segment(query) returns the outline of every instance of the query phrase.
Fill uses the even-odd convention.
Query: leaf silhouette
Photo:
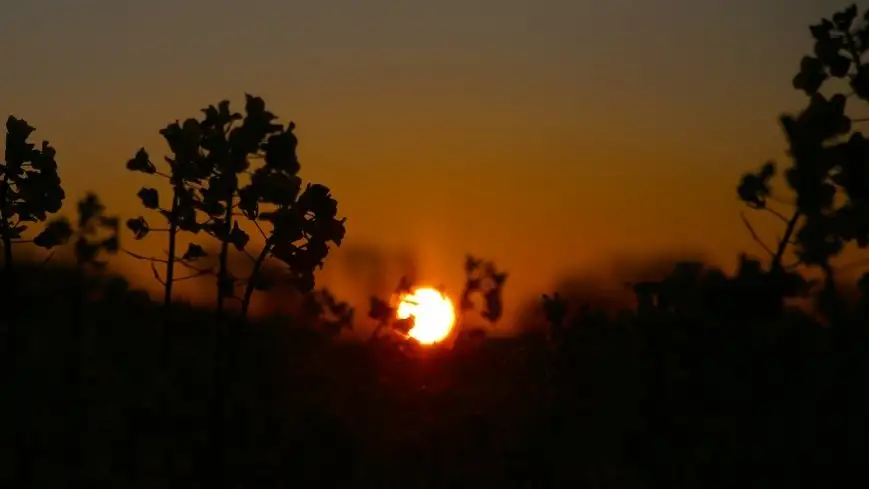
[[[139,240],[142,239],[148,235],[150,231],[149,225],[148,224],[144,217],[135,218],[129,219],[126,223],[127,228],[134,233],[135,239]]]
[[[120,249],[120,241],[117,233],[101,242],[100,246],[108,252],[111,253],[117,253]]]
[[[237,221],[234,225],[229,237],[229,241],[240,251],[243,251],[250,239],[249,235],[242,230],[238,226]]]
[[[128,161],[126,166],[128,170],[150,174],[156,173],[156,167],[150,160],[149,154],[145,150],[144,148],[140,148],[133,158]]]
[[[157,190],[152,188],[143,188],[136,194],[142,202],[143,206],[149,209],[159,209],[159,195]]]
[[[183,255],[183,260],[194,261],[208,256],[204,249],[200,246],[196,244],[191,243]]]
[[[832,20],[837,29],[841,31],[847,31],[851,29],[853,22],[857,16],[857,6],[853,4],[841,11],[834,14]]]
[[[852,64],[850,59],[840,54],[836,54],[829,57],[825,62],[828,65],[831,75],[838,78],[844,78],[850,70]]]
[[[851,79],[850,84],[856,95],[865,101],[869,101],[869,66],[863,66],[859,68],[855,77]]]
[[[49,249],[65,244],[73,236],[73,231],[69,221],[65,218],[61,218],[48,223],[42,232],[37,235],[34,239],[34,244],[42,248]]]
[[[9,229],[8,233],[11,238],[13,239],[17,239],[21,238],[23,232],[27,230],[28,226],[24,225],[20,225],[13,228]]]
[[[793,79],[792,83],[794,88],[803,91],[808,95],[813,95],[817,93],[821,86],[828,77],[825,72],[823,64],[820,59],[807,56],[802,59],[799,73]]]
[[[482,297],[483,309],[479,314],[485,319],[491,323],[497,322],[503,314],[502,291],[508,275],[499,271],[493,262],[476,258],[471,255],[466,255],[464,267],[466,275],[465,285],[460,300],[459,307],[461,311],[466,312],[473,310],[475,306],[473,296],[478,295]]]
[[[369,300],[369,318],[379,322],[385,322],[389,321],[394,317],[395,313],[394,309],[389,306],[388,303],[378,297],[372,296]]]

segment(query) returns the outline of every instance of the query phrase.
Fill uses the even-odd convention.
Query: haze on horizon
[[[607,268],[613,258],[675,252],[697,252],[728,265],[740,250],[758,251],[740,220],[735,188],[740,174],[771,158],[784,159],[784,142],[776,119],[781,112],[800,109],[805,99],[789,87],[800,57],[811,49],[807,26],[842,6],[840,1],[792,0],[785,5],[747,0],[582,1],[560,0],[446,0],[435,3],[391,0],[308,2],[202,0],[134,2],[34,0],[0,6],[0,41],[8,50],[0,91],[0,108],[36,125],[35,139],[49,139],[58,151],[61,173],[71,202],[90,190],[97,191],[112,211],[128,217],[141,213],[135,192],[147,182],[123,166],[141,145],[158,156],[166,149],[156,132],[172,120],[195,116],[200,108],[225,98],[242,105],[245,91],[261,96],[283,120],[297,122],[304,178],[331,186],[349,223],[347,245],[418,251],[423,279],[459,288],[463,255],[468,251],[492,259],[511,274],[505,303],[544,291],[561,276],[579,270]],[[125,246],[140,250],[148,247],[125,236]],[[124,266],[141,266],[119,257]]]

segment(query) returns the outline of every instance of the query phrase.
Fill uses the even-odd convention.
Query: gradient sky
[[[0,81],[0,110],[25,118],[58,149],[62,175],[72,198],[94,188],[114,210],[127,216],[137,211],[136,189],[151,182],[124,169],[124,162],[142,145],[158,156],[164,148],[156,131],[172,120],[195,116],[201,107],[228,97],[241,107],[245,90],[261,96],[281,118],[297,121],[304,178],[331,185],[348,220],[348,243],[418,249],[425,279],[458,288],[463,254],[468,250],[494,259],[512,273],[510,297],[544,291],[560,274],[606,266],[613,257],[671,250],[701,251],[727,264],[740,249],[756,250],[742,225],[734,189],[741,172],[785,154],[776,116],[783,111],[799,109],[804,99],[789,87],[801,56],[811,48],[808,25],[846,5],[844,1],[773,0],[324,0],[305,2],[270,0],[77,0],[29,0],[0,6],[0,40],[7,49]]]

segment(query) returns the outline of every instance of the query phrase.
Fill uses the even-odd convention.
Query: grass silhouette
[[[128,169],[168,180],[171,190],[168,204],[156,187],[137,192],[144,207],[161,215],[167,228],[152,228],[145,216],[126,221],[133,240],[167,232],[166,257],[147,257],[124,250],[118,222],[91,193],[78,202],[78,221],[48,220],[64,202],[53,148],[28,142],[33,129],[24,121],[10,116],[0,186],[0,230],[4,251],[2,342],[4,400],[0,404],[0,480],[4,487],[541,487],[839,487],[866,481],[862,465],[869,451],[869,272],[855,284],[844,284],[831,263],[847,244],[869,247],[869,145],[845,109],[869,99],[869,67],[860,59],[869,46],[868,16],[852,6],[811,27],[816,53],[804,59],[792,85],[809,96],[805,111],[780,118],[790,147],[791,165],[782,172],[793,200],[772,193],[777,167],[771,162],[741,179],[735,193],[754,212],[773,213],[783,221],[784,233],[761,260],[742,254],[736,273],[728,274],[694,259],[675,260],[657,272],[626,283],[621,297],[605,298],[589,283],[569,280],[527,309],[545,325],[507,338],[490,337],[465,316],[453,345],[427,349],[387,330],[407,331],[381,289],[373,294],[366,314],[381,325],[368,341],[337,341],[338,335],[361,317],[352,306],[314,283],[315,271],[346,234],[336,200],[323,184],[301,185],[293,124],[280,126],[261,98],[246,95],[245,115],[233,112],[227,100],[203,110],[204,118],[172,123],[160,132],[169,146],[168,171],[160,171],[143,148],[127,164]],[[491,262],[468,256],[459,310],[494,325],[501,318],[507,275]],[[164,293],[158,302],[107,270],[107,257],[120,252],[150,262]],[[195,307],[172,296],[174,282],[214,276],[215,308]],[[73,261],[37,260],[12,248],[27,242],[49,249],[72,243]],[[280,292],[283,314],[249,315],[253,292],[272,289]],[[854,92],[820,95],[832,78],[841,79]],[[244,226],[262,233],[263,247],[252,253]],[[233,266],[238,257],[251,265],[250,276],[236,279]],[[359,249],[357,266],[378,257]],[[396,292],[412,288],[415,276],[402,279]],[[46,223],[34,237],[24,223]],[[757,238],[746,212],[747,231]]]

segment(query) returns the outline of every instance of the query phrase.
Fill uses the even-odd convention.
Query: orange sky
[[[0,42],[15,46],[0,82],[0,110],[25,118],[57,147],[64,181],[72,199],[93,188],[114,211],[128,217],[139,211],[135,192],[149,180],[124,170],[124,163],[142,145],[158,156],[164,148],[156,131],[174,119],[197,115],[198,108],[228,97],[241,108],[245,90],[261,96],[281,118],[297,122],[304,178],[330,185],[349,221],[347,245],[418,250],[424,279],[459,289],[464,252],[491,258],[511,273],[507,302],[545,291],[561,274],[606,267],[615,257],[678,250],[698,251],[729,264],[740,250],[756,251],[740,220],[735,186],[742,172],[785,154],[776,116],[782,111],[798,109],[804,99],[789,86],[800,57],[811,48],[807,25],[843,6],[835,2],[793,0],[786,13],[750,0],[647,1],[638,7],[627,1],[441,1],[438,5],[384,0],[368,2],[364,10],[348,0],[305,6],[273,0],[254,2],[210,2],[214,9],[202,14],[203,0],[183,2],[154,1],[135,6],[101,0],[77,2],[35,1],[0,8]],[[125,240],[134,251],[148,246]]]

